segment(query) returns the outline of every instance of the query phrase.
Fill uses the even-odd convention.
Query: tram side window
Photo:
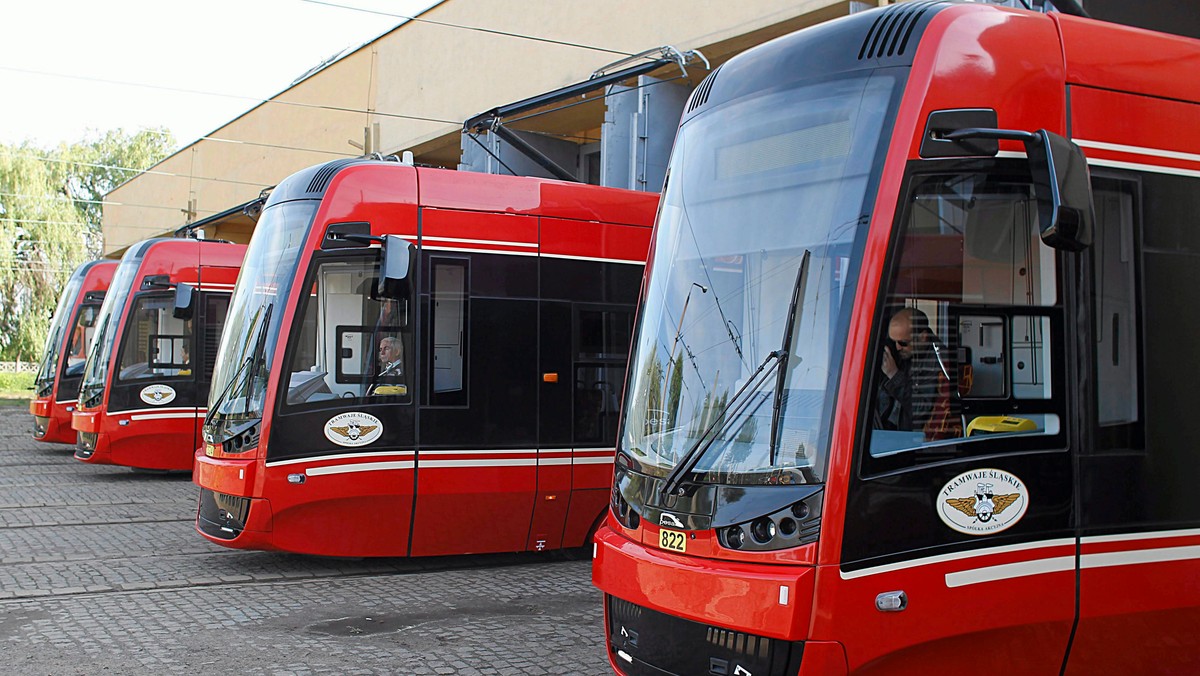
[[[205,293],[204,298],[204,320],[201,339],[203,343],[203,367],[202,376],[203,382],[209,382],[215,367],[215,362],[224,325],[227,317],[231,295],[223,293],[219,294]]]
[[[621,391],[624,381],[628,350],[631,339],[633,315],[631,309],[576,306],[574,316],[575,351],[574,406],[574,439],[576,443],[612,444],[616,441]]]
[[[393,397],[402,402],[408,401],[412,370],[411,349],[410,305],[408,299],[380,299],[373,297],[378,275],[378,262],[372,259],[340,256],[319,261],[314,271],[310,288],[296,317],[289,357],[287,405],[319,404],[323,402],[361,398]]]
[[[1097,422],[1104,429],[1139,423],[1139,395],[1141,378],[1138,355],[1139,334],[1136,310],[1136,257],[1133,226],[1134,189],[1131,183],[1102,178],[1093,180],[1093,191],[1097,224],[1095,240],[1092,247],[1094,274],[1094,334],[1096,357]]]
[[[1060,434],[1063,424],[1061,326],[1054,252],[1041,243],[1036,222],[1036,203],[1028,184],[982,173],[921,178],[909,201],[892,278],[887,281],[879,334],[873,348],[874,362],[869,381],[869,454],[876,459],[916,451],[921,458],[980,452],[976,443],[1003,435],[1007,449],[1025,447],[1020,438]]]
[[[467,401],[468,363],[467,347],[469,343],[467,332],[469,273],[468,259],[431,257],[430,339],[432,343],[432,378],[429,403],[436,406],[451,406],[466,405]]]
[[[153,379],[191,376],[191,350],[192,320],[174,318],[174,297],[169,295],[144,295],[136,299],[122,344],[119,376],[121,380]]]

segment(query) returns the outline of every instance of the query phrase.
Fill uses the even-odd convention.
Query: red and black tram
[[[1197,443],[1187,425],[1200,401],[1189,381],[1200,362],[1187,337],[1200,333],[1200,305],[1186,299],[1200,284],[1200,126],[1200,42],[1080,18],[970,3],[917,1],[859,13],[777,39],[730,59],[696,89],[681,121],[647,267],[617,447],[610,517],[597,535],[593,579],[604,595],[611,666],[622,674],[924,674],[941,669],[1043,674],[1200,673],[1200,503],[1191,494],[1200,481]]]
[[[226,242],[178,238],[148,239],[131,246],[120,261],[96,320],[96,334],[90,345],[72,425],[78,433],[75,457],[84,462],[160,470],[191,470],[195,449],[200,446],[199,429],[205,412],[209,382],[232,290],[247,247]]]
[[[35,380],[35,397],[30,403],[30,412],[34,417],[33,438],[39,441],[68,444],[76,444],[76,432],[71,426],[71,418],[76,406],[88,346],[95,330],[96,320],[102,300],[118,265],[118,261],[101,259],[82,264],[71,275],[57,305],[48,334],[44,353]]]
[[[202,450],[198,451],[194,479],[201,488],[196,528],[205,537],[224,546],[340,556],[416,556],[582,547],[607,506],[617,418],[637,293],[641,280],[658,195],[538,179],[419,168],[391,161],[344,160],[297,172],[273,190],[258,222],[234,296],[213,382]]]

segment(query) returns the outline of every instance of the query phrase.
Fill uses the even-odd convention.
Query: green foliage
[[[164,130],[144,130],[130,135],[119,129],[106,132],[99,136],[71,145],[60,145],[58,151],[61,157],[76,163],[67,187],[70,196],[74,199],[86,222],[98,228],[101,221],[101,201],[104,195],[157,163],[170,154],[175,145],[172,135]]]
[[[19,399],[28,399],[32,398],[35,376],[34,372],[21,372],[17,373],[7,372],[0,372],[0,398]]]
[[[71,272],[81,263],[98,256],[101,246],[101,200],[106,193],[167,155],[174,144],[169,134],[142,131],[131,135],[118,130],[51,150],[42,149],[27,142],[19,145],[0,145],[0,360],[35,360],[40,356],[53,310]]]

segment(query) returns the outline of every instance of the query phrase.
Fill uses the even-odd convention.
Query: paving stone
[[[197,490],[186,475],[156,475],[74,461],[70,447],[33,442],[26,408],[0,405],[0,649],[6,674],[249,674],[257,676],[496,674],[607,674],[599,593],[590,585],[590,564],[549,553],[351,561],[226,549],[202,539],[193,528]]]

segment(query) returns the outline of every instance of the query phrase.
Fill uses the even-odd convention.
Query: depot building
[[[336,159],[372,154],[395,155],[417,164],[459,170],[556,178],[637,190],[660,191],[678,120],[693,90],[727,59],[751,47],[796,30],[892,2],[833,2],[829,0],[757,0],[743,4],[718,0],[603,0],[585,3],[562,0],[444,0],[374,40],[315,67],[287,88],[109,192],[103,212],[104,256],[118,257],[135,241],[194,230],[206,237],[248,243],[255,223],[255,202],[269,189],[297,170]],[[1137,4],[1137,15],[1118,0],[1086,0],[1081,4],[1096,18],[1200,36],[1200,19],[1163,0]],[[1039,0],[1006,0],[992,4],[1047,9]]]

